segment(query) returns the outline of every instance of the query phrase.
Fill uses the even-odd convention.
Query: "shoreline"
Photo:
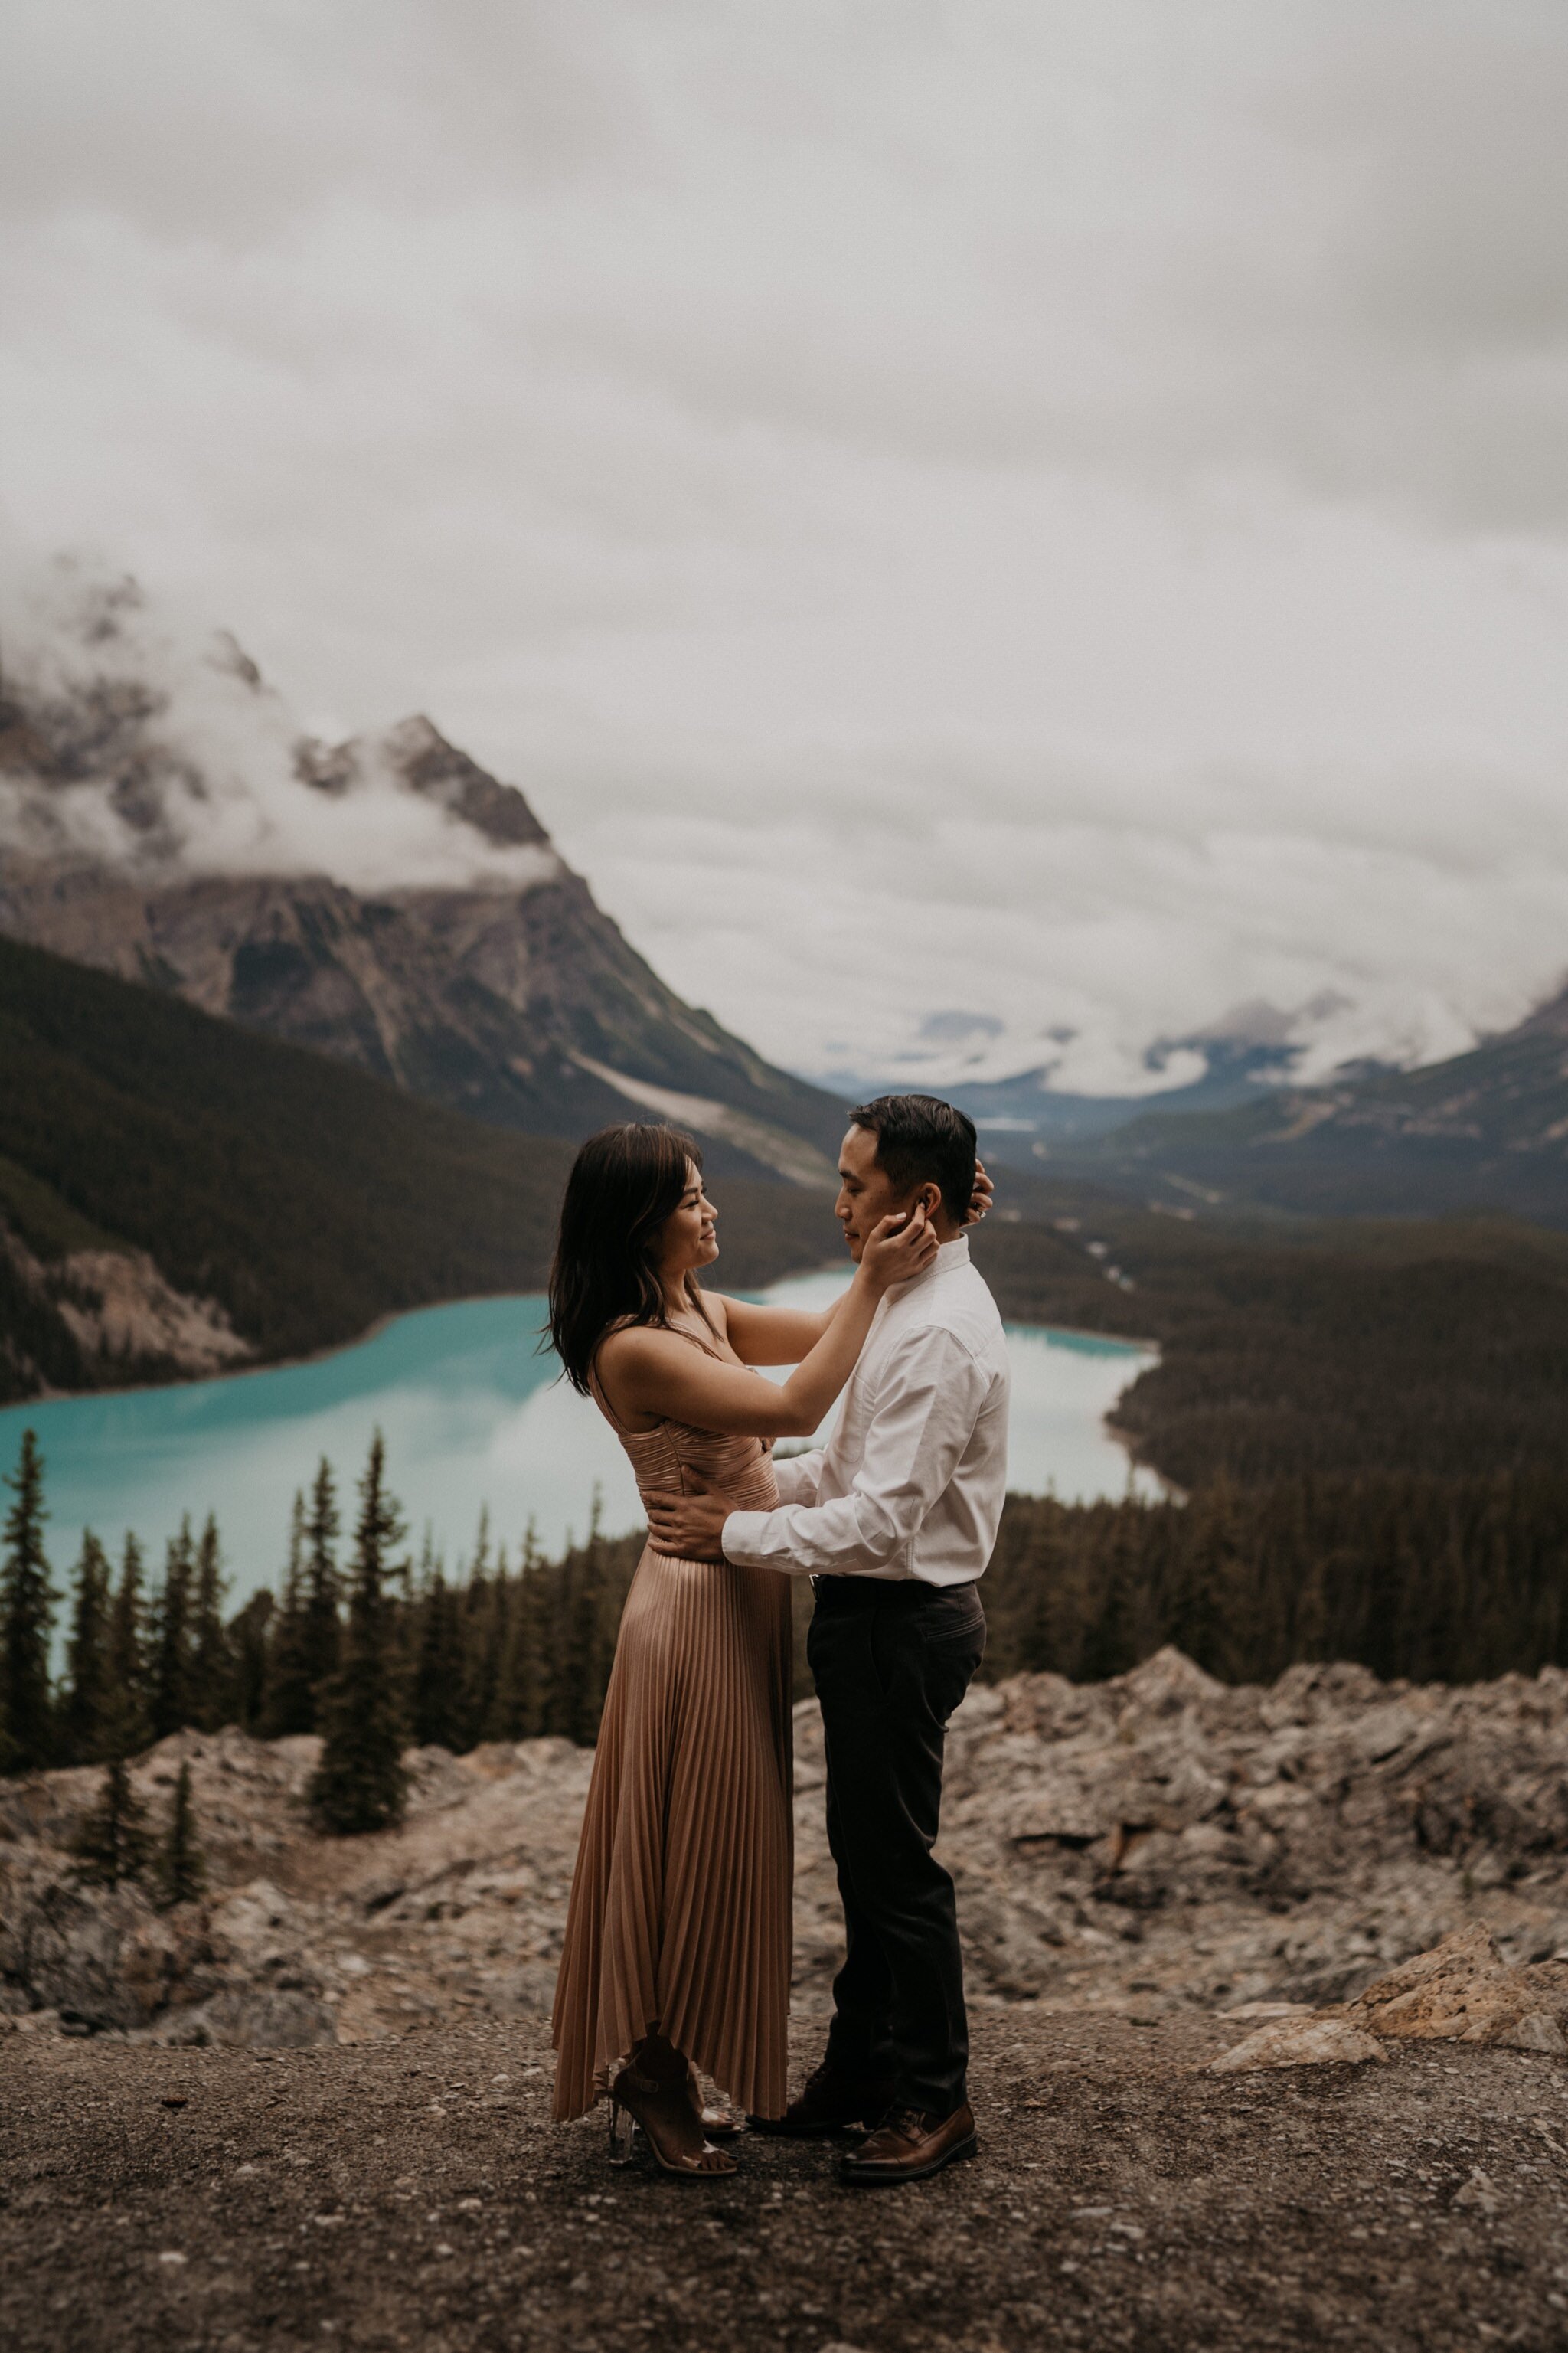
[[[5,1453],[29,1426],[37,1430],[46,1454],[79,1461],[86,1485],[79,1509],[87,1521],[108,1508],[89,1463],[107,1450],[116,1459],[144,1432],[161,1452],[165,1440],[188,1452],[197,1430],[210,1425],[219,1451],[239,1441],[224,1430],[268,1426],[279,1411],[297,1417],[336,1403],[338,1387],[356,1397],[400,1390],[427,1360],[455,1367],[468,1355],[531,1357],[542,1318],[543,1293],[510,1290],[466,1294],[385,1311],[348,1340],[227,1370],[39,1396],[0,1407],[0,1430],[9,1417],[15,1423],[10,1440],[0,1440]],[[1065,1376],[1069,1393],[1086,1379],[1107,1399],[1097,1414],[1088,1396],[1089,1413],[1073,1423],[1115,1453],[1084,1482],[1072,1436],[1043,1455],[1027,1419],[1015,1435],[1022,1455],[1008,1487],[1020,1495],[1058,1495],[1061,1480],[1070,1500],[1115,1497],[1144,1486],[1160,1498],[1171,1497],[1170,1483],[1141,1457],[1115,1418],[1129,1389],[1158,1359],[1158,1346],[1128,1336],[1064,1325],[1017,1322],[1006,1324],[1009,1340],[1032,1356],[1054,1346],[1058,1365],[1077,1360],[1079,1374]],[[345,1369],[395,1325],[456,1310],[495,1310],[449,1335],[404,1338],[379,1368]],[[252,1405],[240,1384],[267,1375],[326,1378],[321,1397],[310,1385],[297,1400],[262,1391]],[[840,1262],[831,1261],[777,1279],[767,1290],[788,1292],[842,1272]],[[550,1388],[553,1359],[546,1356],[531,1371],[516,1365],[529,1389]],[[247,1588],[269,1582],[271,1568],[247,1557],[237,1561]],[[89,1420],[56,1416],[56,1407],[96,1407],[100,1415]],[[567,1525],[576,1525],[578,1512],[556,1497]],[[128,1500],[114,1507],[137,1521],[139,1509]],[[335,1377],[325,1369],[341,1363],[345,1368]]]
[[[48,1390],[34,1398],[0,1405],[0,1419],[38,1406],[83,1403],[95,1400],[233,1385],[255,1377],[309,1367],[368,1345],[394,1324],[422,1314],[510,1298],[542,1297],[544,1293],[500,1292],[462,1295],[426,1302],[414,1306],[385,1311],[355,1335],[299,1355],[259,1359],[227,1371],[176,1375],[164,1381],[144,1380],[79,1390]]]
[[[166,1380],[142,1380],[77,1390],[43,1390],[34,1397],[0,1405],[0,1423],[9,1415],[55,1405],[231,1385],[266,1375],[306,1368],[369,1345],[393,1325],[420,1314],[507,1299],[544,1298],[544,1292],[505,1292],[458,1294],[384,1312],[354,1335],[300,1354],[260,1359],[223,1371],[175,1374]],[[1005,1330],[1053,1335],[1098,1343],[1113,1349],[1160,1355],[1158,1341],[1066,1324],[1032,1323],[1003,1316]],[[836,1261],[781,1276],[765,1288],[840,1271],[841,1261]]]
[[[1152,1337],[1133,1337],[1090,1328],[1067,1325],[1055,1323],[1044,1324],[1003,1317],[1005,1331],[1046,1332],[1066,1338],[1076,1338],[1097,1342],[1118,1349],[1152,1354],[1157,1356],[1161,1354],[1161,1342]]]

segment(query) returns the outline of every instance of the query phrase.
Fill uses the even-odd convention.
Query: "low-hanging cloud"
[[[136,584],[64,561],[15,581],[0,612],[9,683],[51,755],[0,772],[0,847],[50,862],[89,861],[142,875],[153,883],[199,874],[323,875],[361,892],[408,886],[520,890],[560,872],[560,860],[545,847],[499,847],[411,786],[386,735],[362,738],[335,765],[334,791],[309,781],[310,744],[293,712],[226,632],[196,632],[157,612]]]

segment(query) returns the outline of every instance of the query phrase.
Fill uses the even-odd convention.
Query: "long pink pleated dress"
[[[790,1581],[773,1572],[662,1556],[645,1546],[622,1617],[586,1804],[554,2002],[555,2118],[567,2119],[587,2112],[635,2044],[657,2030],[745,2112],[774,2116],[785,2106],[793,1867]],[[634,1467],[640,1493],[696,1491],[692,1473],[746,1509],[771,1509],[778,1500],[770,1457],[761,1440],[717,1435],[666,1420],[646,1434],[625,1430],[597,1395]]]

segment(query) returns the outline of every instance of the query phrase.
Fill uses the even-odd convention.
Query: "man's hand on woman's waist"
[[[705,1493],[683,1494],[645,1496],[652,1548],[662,1554],[689,1559],[721,1562],[724,1559],[721,1541],[722,1526],[736,1506],[722,1496]]]

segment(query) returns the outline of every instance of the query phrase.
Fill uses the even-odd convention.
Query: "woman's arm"
[[[845,1300],[841,1298],[821,1313],[757,1303],[719,1295],[710,1295],[709,1303],[723,1314],[728,1339],[737,1354],[749,1365],[797,1365],[803,1362],[825,1334]]]
[[[937,1243],[921,1209],[910,1219],[885,1219],[869,1240],[850,1288],[802,1363],[782,1387],[712,1358],[674,1333],[647,1326],[625,1328],[607,1336],[599,1353],[599,1378],[623,1421],[643,1414],[679,1420],[698,1428],[743,1436],[783,1437],[811,1435],[841,1391],[858,1360],[883,1292],[920,1272],[933,1257]]]

